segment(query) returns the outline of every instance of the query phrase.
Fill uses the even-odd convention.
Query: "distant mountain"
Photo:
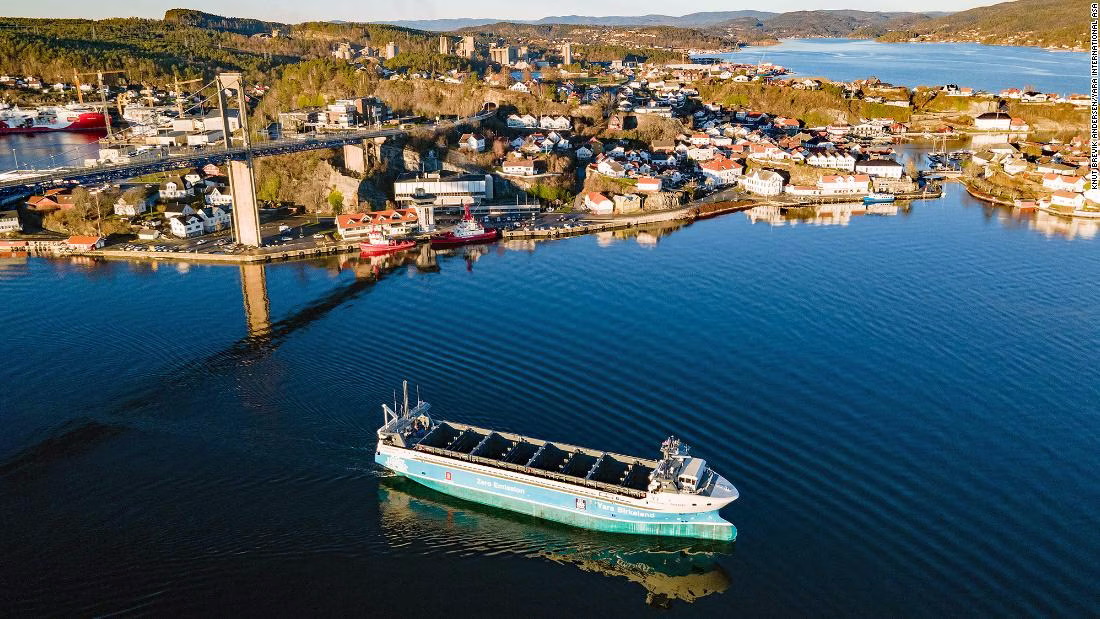
[[[673,16],[653,14],[638,16],[585,16],[571,15],[546,17],[534,20],[507,20],[511,23],[587,25],[606,26],[632,25],[694,27],[711,25],[732,19],[747,17],[758,19],[767,18],[778,14],[762,11],[740,10],[717,12],[699,12],[681,16]],[[451,19],[409,20],[388,21],[383,23],[424,30],[443,32],[498,23],[500,19],[455,18]]]
[[[883,35],[879,40],[890,41],[969,41],[992,44],[1023,45],[1085,49],[1090,38],[1088,20],[1089,2],[1085,0],[1017,0],[972,9],[916,23]]]

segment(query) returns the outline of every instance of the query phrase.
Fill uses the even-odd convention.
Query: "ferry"
[[[888,193],[884,193],[874,192],[876,193],[871,193],[863,197],[863,204],[873,204],[890,203],[894,202],[896,198],[894,194]]]
[[[62,106],[47,106],[26,109],[11,107],[0,109],[0,135],[16,133],[36,133],[41,132],[103,130],[107,128],[108,116],[103,109],[85,105],[73,104]]]
[[[444,494],[569,525],[609,532],[731,541],[736,538],[736,526],[720,517],[719,510],[738,498],[738,491],[730,482],[709,467],[704,459],[690,455],[689,448],[673,436],[662,442],[660,460],[623,455],[432,418],[430,404],[419,400],[410,409],[406,382],[403,406],[382,404],[384,423],[377,431],[376,462],[384,468]]]
[[[469,205],[466,205],[462,220],[449,232],[431,238],[430,243],[433,248],[443,248],[456,247],[469,244],[490,242],[496,240],[500,234],[496,228],[485,228],[475,220],[471,213]]]
[[[401,241],[392,239],[381,233],[377,232],[371,232],[366,241],[361,242],[359,246],[362,255],[376,256],[389,254],[409,249],[415,246],[417,242],[410,240],[405,240]]]

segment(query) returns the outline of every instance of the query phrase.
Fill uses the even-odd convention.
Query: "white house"
[[[740,179],[740,184],[745,190],[755,194],[768,196],[781,194],[783,190],[784,179],[775,171],[758,169]]]
[[[224,230],[229,228],[231,221],[231,213],[219,206],[208,206],[197,211],[196,215],[203,221],[203,233],[209,233]]]
[[[172,176],[165,180],[159,187],[159,197],[163,200],[177,200],[192,196],[194,192],[192,185],[180,176]]]
[[[459,140],[458,145],[461,150],[466,150],[476,152],[483,152],[486,146],[484,137],[478,134],[472,133],[466,133],[461,136]]]
[[[589,192],[585,194],[584,201],[585,206],[592,212],[598,214],[611,214],[614,209],[614,205],[613,201],[607,198],[604,194],[596,192]]]
[[[815,152],[806,158],[806,163],[811,166],[852,171],[855,169],[856,161],[855,157],[846,152],[830,151],[822,151],[820,152]]]
[[[592,158],[594,154],[592,150],[587,147],[582,145],[576,149],[575,154],[576,158],[580,160],[587,160]]]
[[[639,191],[650,192],[659,192],[662,188],[662,179],[655,177],[641,177],[637,179],[637,188]]]
[[[607,176],[618,178],[625,176],[625,167],[621,164],[613,159],[605,158],[598,163],[596,168],[598,172]]]
[[[854,194],[867,193],[870,180],[869,176],[862,174],[854,175],[827,175],[818,180],[817,185],[823,195]]]
[[[0,211],[0,234],[15,232],[21,232],[22,229],[19,218],[18,211],[14,210],[9,210],[7,211]]]
[[[1060,190],[1053,192],[1050,198],[1050,204],[1053,206],[1062,206],[1077,209],[1084,208],[1085,200],[1083,194]]]
[[[743,170],[743,166],[735,161],[724,158],[717,158],[700,163],[699,166],[706,180],[706,184],[710,186],[721,186],[735,183]]]
[[[787,185],[784,192],[790,195],[805,196],[815,196],[821,194],[821,190],[814,186],[796,185]]]
[[[227,191],[222,191],[219,187],[214,187],[205,193],[204,200],[207,205],[227,206],[232,204],[232,195]]]
[[[975,128],[979,130],[1010,130],[1012,122],[1012,118],[1009,114],[1000,112],[988,112],[979,115],[975,119]]]
[[[512,175],[531,176],[536,174],[536,170],[535,161],[530,159],[518,159],[510,158],[505,160],[502,167],[504,174]]]
[[[538,120],[533,116],[529,114],[520,115],[512,114],[507,117],[506,122],[507,126],[511,128],[534,128],[538,126]]]
[[[556,116],[542,116],[539,120],[539,127],[550,130],[567,131],[572,128],[572,122],[570,118],[558,115]]]
[[[188,214],[168,219],[171,232],[176,236],[180,238],[188,238],[204,234],[204,220],[198,216],[193,214]]]
[[[516,92],[530,93],[531,91],[528,85],[521,81],[517,81],[508,88],[510,90]]]
[[[349,240],[363,238],[374,232],[379,232],[392,237],[402,237],[416,232],[419,228],[419,220],[416,208],[404,208],[370,212],[338,215],[336,221],[338,233],[342,239]]]
[[[871,160],[862,161],[855,164],[855,171],[859,173],[875,177],[880,177],[896,179],[900,179],[903,173],[903,165],[891,159],[869,159]]]
[[[125,217],[134,217],[147,211],[154,201],[153,196],[137,191],[126,191],[114,204],[114,214]]]
[[[1078,193],[1083,192],[1085,187],[1085,178],[1077,176],[1067,176],[1049,173],[1042,176],[1042,184],[1044,188]]]

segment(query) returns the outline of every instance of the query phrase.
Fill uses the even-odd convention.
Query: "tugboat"
[[[371,232],[366,241],[360,243],[361,255],[376,256],[389,254],[409,249],[415,246],[415,241],[409,240],[404,240],[400,241],[392,239],[380,232]]]
[[[469,244],[490,242],[496,240],[500,234],[496,228],[485,228],[472,217],[469,205],[465,205],[463,218],[451,231],[431,238],[430,243],[433,248],[443,248],[456,247]]]
[[[894,202],[896,198],[894,194],[888,193],[884,193],[874,192],[876,193],[871,193],[863,197],[863,204],[871,204],[890,203]]]

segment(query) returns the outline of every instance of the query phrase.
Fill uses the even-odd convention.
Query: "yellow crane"
[[[182,81],[174,78],[173,83],[173,87],[177,104],[177,109],[179,116],[183,116],[184,111],[183,106],[183,101],[181,94],[180,86],[203,81],[203,78],[198,78]]]
[[[124,70],[100,70],[93,72],[79,73],[74,68],[74,77],[77,93],[79,103],[83,104],[83,98],[81,89],[80,76],[96,75],[102,99],[103,113],[105,121],[105,127],[107,131],[109,141],[113,136],[110,115],[110,111],[107,104],[106,92],[104,84],[103,76],[109,74],[124,73]]]
[[[103,86],[103,76],[108,74],[123,73],[126,71],[122,70],[102,70],[93,72],[79,73],[74,68],[74,79],[79,103],[83,104],[83,93],[82,95],[80,76],[86,76],[93,75],[97,76],[98,82],[101,89]]]

